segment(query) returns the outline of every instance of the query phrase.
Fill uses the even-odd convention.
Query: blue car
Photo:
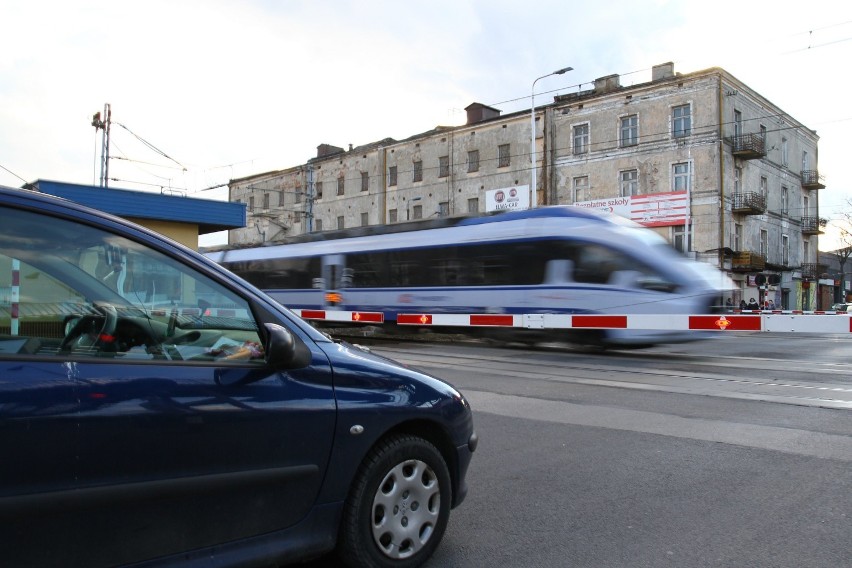
[[[38,192],[0,187],[0,558],[5,566],[97,567],[123,565],[267,566],[313,558],[335,551],[350,566],[413,567],[424,563],[440,543],[452,509],[462,502],[468,489],[464,478],[477,443],[470,407],[461,393],[443,381],[324,335],[257,289],[192,250],[125,220]]]

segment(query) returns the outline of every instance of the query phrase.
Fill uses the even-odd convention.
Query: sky
[[[196,198],[227,199],[228,180],[299,165],[316,155],[317,145],[356,146],[388,138],[404,139],[440,125],[453,126],[465,123],[464,107],[478,101],[508,113],[529,108],[532,83],[538,77],[570,65],[575,71],[536,82],[536,105],[556,95],[590,88],[595,78],[618,73],[625,86],[650,81],[652,65],[671,61],[681,74],[720,66],[820,136],[818,167],[827,187],[819,191],[820,215],[831,222],[820,240],[820,250],[838,248],[836,224],[850,208],[852,187],[844,169],[852,148],[852,105],[845,103],[852,88],[852,4],[846,0],[777,1],[609,0],[595,3],[573,0],[230,0],[0,0],[0,184],[14,186],[40,179],[99,185],[102,133],[92,126],[92,116],[109,105],[112,113],[108,186],[143,191],[183,192]]]

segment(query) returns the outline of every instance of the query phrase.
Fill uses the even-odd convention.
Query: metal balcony
[[[823,182],[824,178],[815,170],[803,170],[801,173],[802,187],[805,189],[823,189],[826,187]]]
[[[827,219],[815,217],[802,217],[801,222],[801,230],[804,235],[813,235],[822,234],[827,224]]]
[[[764,138],[760,134],[753,133],[751,134],[742,134],[730,137],[728,140],[732,145],[732,152],[735,157],[743,159],[755,159],[764,157],[766,155]]]
[[[823,264],[813,263],[803,263],[801,266],[801,278],[804,280],[815,280],[827,271],[827,266]]]
[[[741,272],[761,271],[765,269],[766,261],[764,256],[752,251],[737,251],[732,258],[732,271]]]
[[[749,214],[763,214],[766,210],[766,201],[765,196],[757,192],[743,192],[733,194],[732,199],[732,210],[734,213]]]

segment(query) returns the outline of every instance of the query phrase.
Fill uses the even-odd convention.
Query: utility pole
[[[102,147],[100,163],[101,168],[100,177],[100,186],[104,188],[108,187],[109,148],[110,144],[111,109],[109,103],[104,105],[103,118],[100,112],[93,114],[92,125],[98,130],[102,130]]]

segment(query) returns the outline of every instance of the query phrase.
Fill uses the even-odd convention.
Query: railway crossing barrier
[[[505,327],[533,329],[624,329],[681,331],[685,330],[720,331],[818,333],[841,334],[852,333],[852,314],[839,312],[758,311],[744,311],[735,313],[717,314],[492,314],[408,313],[397,313],[396,323],[401,326],[420,327]],[[381,324],[387,321],[383,312],[303,309],[292,310],[306,320],[358,324]]]

